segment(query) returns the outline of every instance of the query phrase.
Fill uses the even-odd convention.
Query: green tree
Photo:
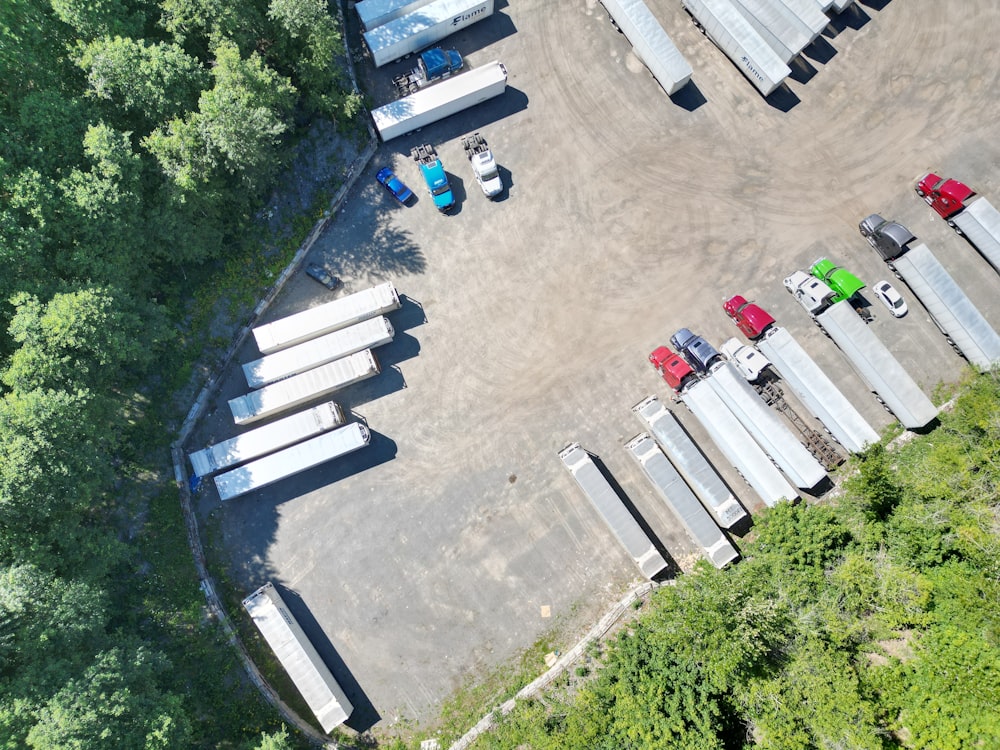
[[[170,666],[163,657],[145,646],[129,643],[101,653],[80,679],[72,679],[39,710],[38,721],[28,734],[27,745],[34,748],[101,749],[111,746],[125,750],[167,750],[183,746],[191,735],[190,723],[184,711],[182,698],[162,691],[158,684],[159,676]]]
[[[141,34],[145,19],[145,11],[153,3],[136,2],[132,3],[121,0],[50,0],[53,11],[62,22],[68,25],[79,38],[86,41],[102,36],[133,36]]]

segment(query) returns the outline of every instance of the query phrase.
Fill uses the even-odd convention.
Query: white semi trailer
[[[721,569],[738,558],[739,554],[686,484],[653,439],[643,432],[624,444],[626,449],[639,465],[650,482],[657,490],[664,501],[685,528],[689,536],[716,568]]]
[[[370,31],[395,19],[413,12],[434,1],[432,0],[363,0],[355,4],[355,8],[362,26],[362,31]]]
[[[328,733],[345,722],[353,711],[353,706],[273,585],[269,582],[242,601],[244,607],[322,727],[323,731]]]
[[[768,407],[758,394],[731,362],[724,361],[713,365],[706,380],[720,398],[760,446],[794,483],[798,487],[804,489],[813,488],[826,477],[826,472],[816,459],[782,422],[777,414]]]
[[[374,124],[383,142],[407,134],[456,113],[503,94],[507,85],[507,69],[502,63],[495,61],[451,77],[433,86],[427,87],[371,111]]]
[[[668,567],[667,563],[600,471],[589,454],[577,443],[570,443],[559,452],[559,457],[604,521],[646,577],[651,579]]]
[[[495,0],[434,0],[429,3],[364,33],[364,41],[370,52],[375,66],[379,67],[434,45],[446,37],[492,15],[494,11]]]
[[[937,410],[909,374],[854,310],[847,299],[829,304],[834,295],[833,290],[817,279],[798,270],[785,280],[785,286],[838,346],[879,399],[907,429],[919,429],[928,425],[937,415]]]
[[[269,485],[367,446],[370,440],[369,430],[363,424],[353,423],[285,448],[213,477],[221,500],[229,500]]]
[[[699,380],[685,386],[679,396],[703,426],[715,443],[730,462],[770,508],[784,500],[793,501],[799,496],[741,423],[706,381]]]
[[[747,517],[745,510],[672,413],[653,395],[631,408],[637,417],[647,426],[676,469],[710,512],[722,528],[730,528]]]
[[[242,368],[248,384],[251,388],[257,388],[303,372],[366,349],[373,349],[391,342],[394,336],[394,329],[386,317],[380,316],[301,343],[244,364]]]
[[[240,425],[247,424],[276,415],[300,405],[321,398],[350,385],[377,375],[380,371],[379,365],[372,352],[367,349],[307,371],[241,396],[231,399],[228,403],[236,424]]]
[[[779,0],[731,0],[744,17],[786,64],[790,63],[813,39],[812,33],[789,8]]]
[[[390,281],[251,329],[261,354],[269,354],[314,338],[399,309],[401,304],[397,291]]]
[[[784,327],[772,326],[756,344],[800,400],[823,424],[844,448],[853,453],[859,453],[878,441],[878,434],[816,363]]]
[[[334,402],[330,401],[246,432],[188,455],[196,476],[204,476],[267,455],[280,449],[343,425],[345,420],[341,407]]]
[[[791,70],[743,16],[730,0],[682,0],[682,4],[710,40],[717,45],[764,96],[771,94],[791,74]]]
[[[688,83],[692,75],[692,69],[643,0],[601,0],[614,22],[632,45],[636,55],[646,66],[657,81],[668,95],[672,95]]]
[[[932,173],[926,173],[916,184],[916,192],[958,233],[964,235],[995,270],[1000,273],[1000,212],[983,196],[977,194],[973,189],[961,182]]]
[[[784,5],[791,10],[810,31],[813,41],[823,32],[830,22],[830,18],[824,12],[825,8],[817,4],[816,0],[780,0]]]

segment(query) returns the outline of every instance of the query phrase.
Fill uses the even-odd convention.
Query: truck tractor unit
[[[463,58],[455,49],[445,50],[437,46],[420,53],[417,66],[408,73],[397,76],[392,80],[399,96],[407,96],[426,86],[449,77],[463,68]]]
[[[747,301],[743,296],[735,295],[723,304],[723,309],[737,327],[748,339],[755,340],[761,337],[776,322],[773,317],[756,304]]]
[[[701,336],[696,335],[687,328],[680,328],[671,338],[671,343],[695,370],[702,373],[708,372],[709,368],[721,358],[721,354]]]
[[[486,140],[479,133],[463,138],[462,143],[464,151],[471,164],[476,180],[486,197],[492,200],[498,196],[503,190],[503,185],[494,156]]]
[[[411,149],[411,156],[418,164],[422,176],[427,186],[435,206],[442,213],[448,212],[454,208],[455,200],[442,163],[432,145],[424,144]]]
[[[943,178],[933,173],[927,173],[916,183],[915,190],[955,231],[966,238],[998,273],[1000,273],[1000,212],[985,197],[979,196],[971,188],[953,179]]]
[[[835,292],[835,296],[830,302],[836,302],[842,300],[848,300],[855,296],[865,285],[858,277],[842,268],[838,267],[831,261],[825,258],[820,258],[815,261],[810,268],[810,273],[816,278],[822,281]]]

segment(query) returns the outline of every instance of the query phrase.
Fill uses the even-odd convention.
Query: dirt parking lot
[[[717,343],[737,333],[720,306],[734,292],[754,298],[794,334],[879,430],[890,422],[847,363],[783,289],[781,280],[825,254],[872,284],[889,273],[857,232],[857,221],[873,211],[901,221],[928,243],[996,328],[1000,326],[1000,277],[914,195],[912,184],[929,167],[967,182],[1000,203],[1000,141],[995,137],[1000,105],[1000,6],[990,0],[863,2],[837,20],[798,66],[785,92],[765,100],[696,28],[675,0],[646,0],[694,69],[693,85],[671,100],[659,88],[595,0],[499,0],[497,14],[449,40],[473,66],[499,59],[509,68],[509,91],[501,98],[385,145],[311,255],[337,269],[350,292],[390,279],[407,300],[391,317],[399,335],[379,352],[383,374],[344,391],[338,400],[373,430],[370,448],[221,507],[211,489],[201,494],[200,511],[220,527],[234,579],[249,592],[266,580],[276,581],[358,709],[348,724],[360,730],[433,722],[441,702],[463,683],[513,658],[549,631],[566,647],[639,574],[557,460],[557,450],[573,440],[598,455],[682,570],[697,560],[693,547],[621,446],[642,428],[629,408],[647,395],[669,396],[645,356],[683,325]],[[874,328],[926,391],[959,378],[963,365],[901,282],[912,313],[897,322],[875,304]],[[460,206],[453,216],[438,216],[407,153],[416,142],[435,143],[452,180]],[[485,133],[510,187],[500,202],[490,203],[479,192],[457,139],[475,129]],[[192,448],[233,435],[225,402],[247,388],[234,367]],[[320,286],[299,274],[267,315],[273,318],[325,301]],[[691,416],[679,407],[679,416],[751,512],[763,507],[733,469],[727,469]],[[419,196],[416,206],[400,208],[374,183],[374,172],[390,163]],[[360,64],[379,104],[388,78],[413,64],[408,61],[374,73]],[[237,361],[259,357],[250,339]]]

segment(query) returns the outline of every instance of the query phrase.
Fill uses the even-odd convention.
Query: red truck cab
[[[662,376],[666,383],[675,391],[680,391],[688,379],[694,376],[694,372],[684,358],[672,351],[668,347],[662,346],[654,350],[649,356],[649,361]]]
[[[756,304],[749,302],[742,296],[736,295],[723,304],[723,309],[747,338],[754,340],[762,336],[776,321],[773,317]]]
[[[966,201],[975,195],[975,191],[964,184],[955,180],[941,177],[933,173],[927,173],[916,183],[915,190],[941,217],[946,219],[962,210],[965,206]]]

